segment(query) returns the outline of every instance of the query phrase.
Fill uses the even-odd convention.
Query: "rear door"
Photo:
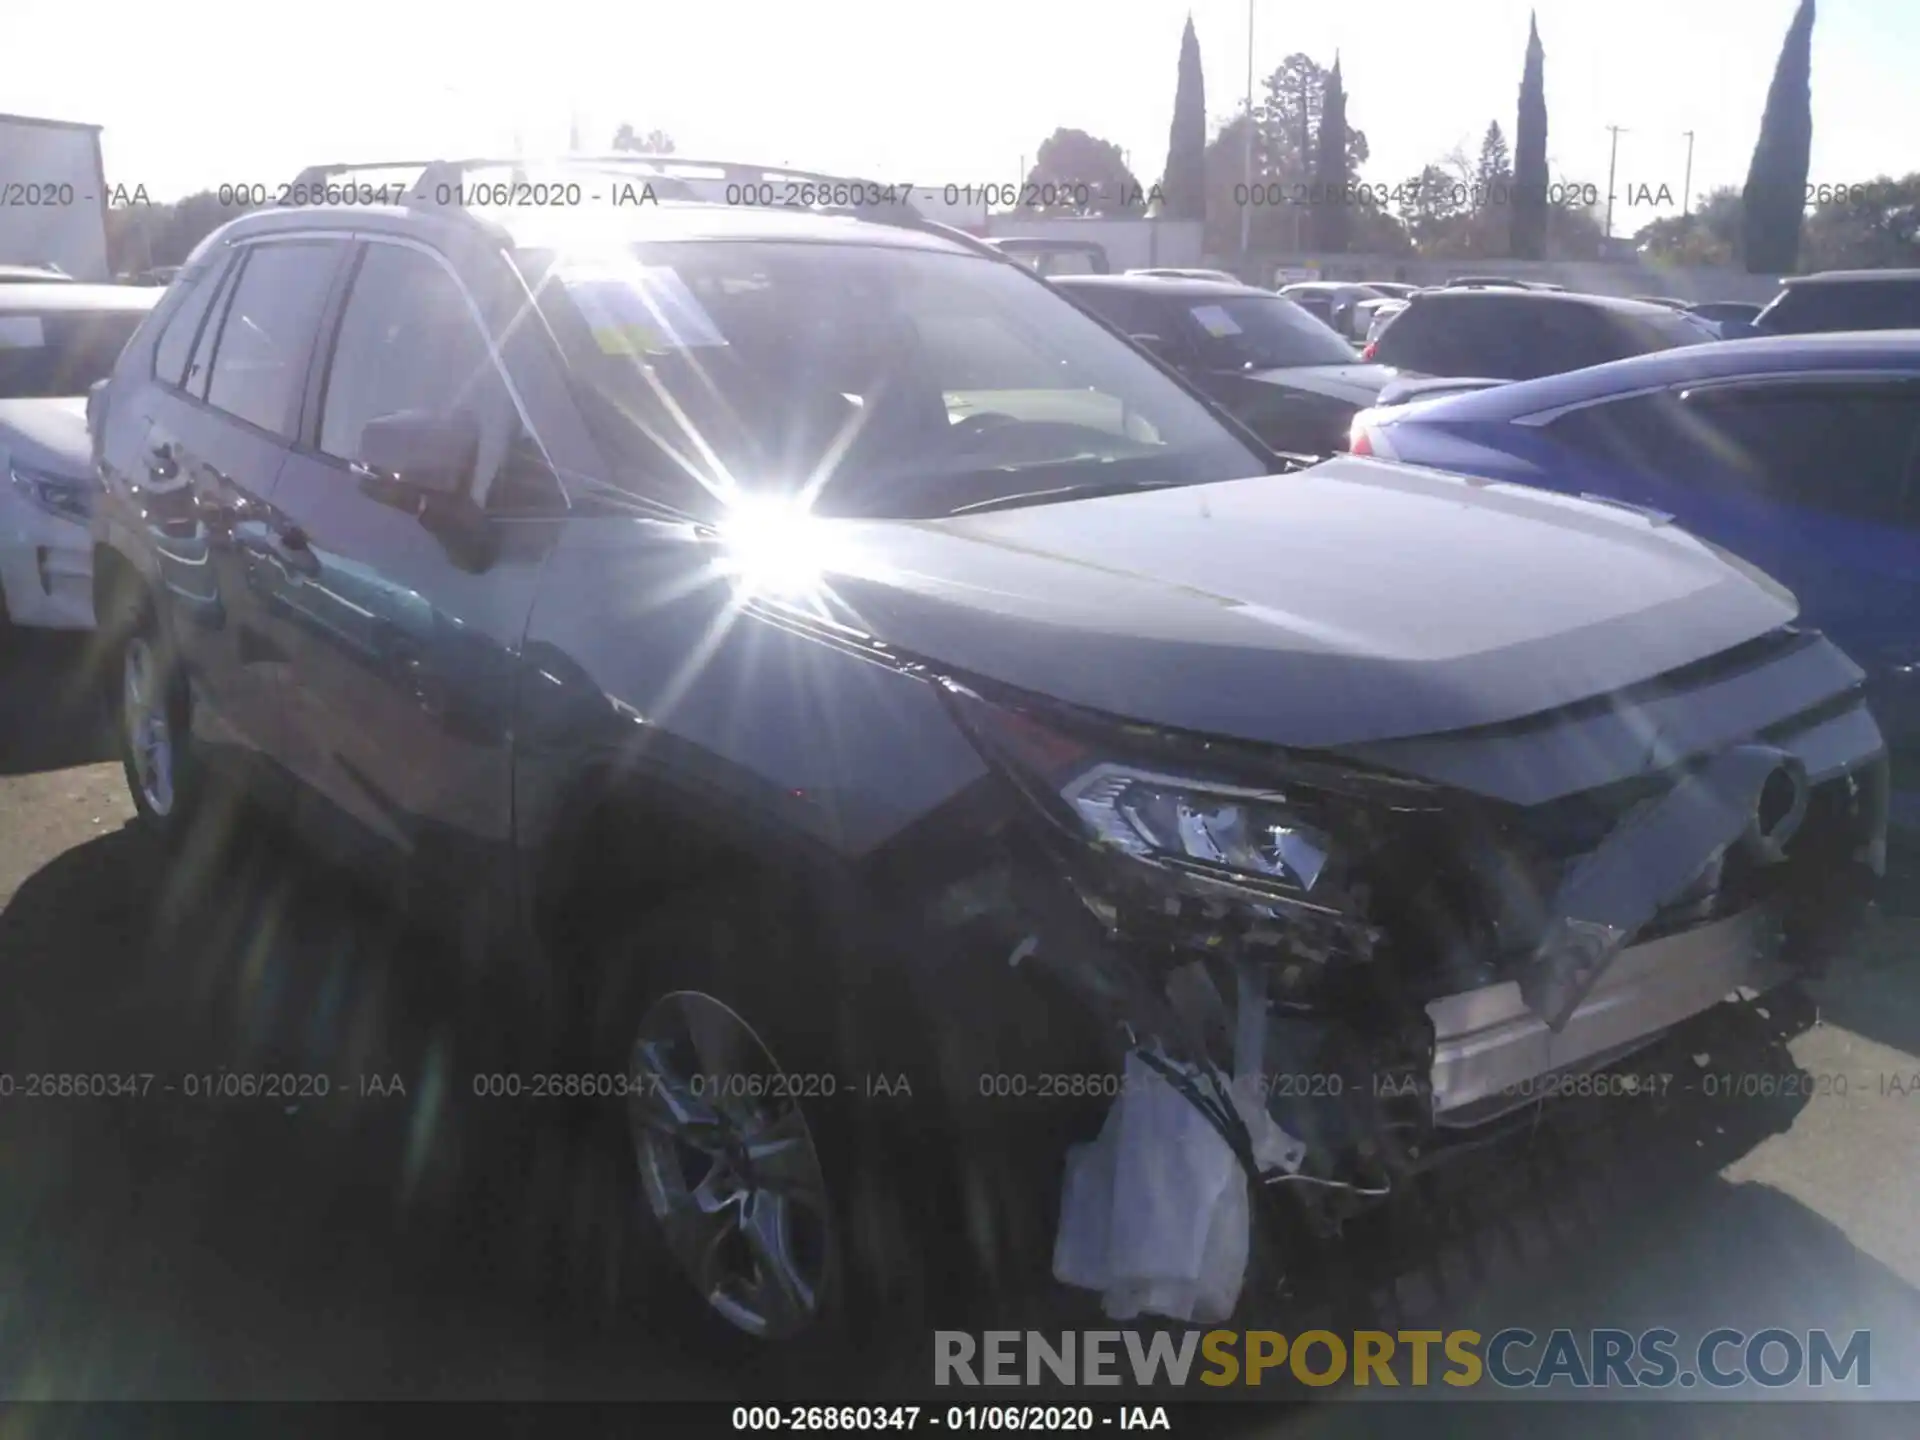
[[[193,737],[209,759],[251,771],[280,753],[277,677],[285,657],[271,644],[264,621],[284,538],[271,504],[291,435],[295,434],[320,317],[346,247],[328,239],[272,239],[238,246],[203,312],[194,298],[177,311],[158,346],[141,467],[144,511],[158,563],[164,605],[191,689]]]

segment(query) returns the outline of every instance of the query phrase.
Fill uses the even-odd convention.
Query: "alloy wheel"
[[[735,1011],[707,994],[682,990],[661,998],[642,1020],[631,1054],[629,1117],[643,1192],[675,1261],[717,1316],[748,1335],[777,1340],[805,1330],[822,1313],[836,1262],[823,1169],[813,1135],[797,1100],[801,1087],[781,1070],[765,1043]]]
[[[165,688],[153,647],[145,636],[135,636],[128,641],[124,654],[121,697],[123,733],[140,797],[154,816],[167,817],[175,803],[173,749],[174,740],[168,718]]]

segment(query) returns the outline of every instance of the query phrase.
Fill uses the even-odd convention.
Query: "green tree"
[[[1349,163],[1345,92],[1343,88],[1338,55],[1326,80],[1317,143],[1317,163],[1308,202],[1314,206],[1314,247],[1322,253],[1342,253],[1348,248],[1351,232],[1351,182],[1354,177]]]
[[[1519,93],[1514,156],[1514,177],[1509,214],[1509,249],[1514,258],[1537,259],[1545,257],[1548,201],[1547,112],[1544,91],[1544,54],[1537,28],[1537,17],[1530,17],[1530,28]]]
[[[1206,215],[1206,117],[1203,74],[1194,23],[1188,16],[1181,44],[1176,92],[1163,185],[1165,215],[1175,219],[1204,219]]]
[[[1847,186],[1844,194],[1818,201],[1806,222],[1802,255],[1808,269],[1920,267],[1920,171],[1898,180],[1884,176],[1857,186]]]
[[[1060,128],[1039,146],[1035,163],[1026,178],[1029,195],[1055,202],[1034,206],[1035,213],[1059,215],[1113,215],[1141,212],[1145,207],[1147,196],[1126,163],[1124,153],[1117,145],[1076,129]]]
[[[1469,214],[1462,187],[1440,164],[1428,165],[1396,187],[1395,210],[1412,243],[1422,255],[1457,255],[1464,249],[1465,223]]]
[[[1306,203],[1317,168],[1319,138],[1329,73],[1309,56],[1298,53],[1289,56],[1264,82],[1265,97],[1254,106],[1254,182],[1258,193],[1248,199],[1252,207],[1250,234],[1255,250],[1296,250],[1312,243]],[[1217,135],[1208,152],[1209,218],[1219,232],[1233,236],[1230,248],[1237,248],[1243,163],[1244,119],[1238,116]],[[1347,124],[1347,175],[1357,175],[1370,156],[1365,133]]]
[[[1503,131],[1496,120],[1490,122],[1483,138],[1475,168],[1475,182],[1479,204],[1482,208],[1504,206],[1513,175],[1511,156]]]
[[[1791,273],[1798,261],[1804,215],[1812,129],[1810,97],[1811,33],[1815,17],[1814,0],[1801,0],[1778,57],[1744,191],[1744,256],[1749,273]]]
[[[1742,252],[1744,203],[1740,189],[1728,185],[1705,194],[1691,214],[1659,218],[1642,227],[1633,237],[1637,252],[1652,261],[1686,267],[1725,266],[1737,263]]]
[[[1311,178],[1318,153],[1318,139],[1330,73],[1303,52],[1289,55],[1264,82],[1265,98],[1256,105],[1256,179],[1303,185]],[[1365,133],[1347,126],[1348,172],[1355,175],[1370,156]]]

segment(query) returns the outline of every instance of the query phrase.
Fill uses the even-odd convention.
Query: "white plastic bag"
[[[1243,1285],[1249,1249],[1250,1209],[1247,1174],[1210,1120],[1138,1055],[1128,1056],[1121,1096],[1114,1102],[1096,1141],[1069,1149],[1054,1263],[1054,1276],[1063,1283],[1103,1292],[1105,1314],[1119,1321],[1150,1313],[1185,1322],[1217,1323],[1231,1316]],[[1297,1168],[1300,1146],[1268,1118],[1251,1080],[1233,1086],[1233,1098],[1248,1126],[1261,1167]]]

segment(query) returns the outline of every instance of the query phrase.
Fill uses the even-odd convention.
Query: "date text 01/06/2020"
[[[220,1069],[165,1077],[154,1072],[120,1071],[0,1073],[0,1102],[15,1101],[121,1099],[173,1095],[192,1100],[250,1100],[293,1101],[334,1098],[407,1098],[406,1079],[397,1072],[362,1073],[341,1077],[322,1072],[244,1072]]]
[[[1173,1430],[1166,1406],[1127,1404],[1103,1405],[964,1405],[944,1407],[868,1405],[736,1405],[731,1412],[731,1428],[737,1432],[808,1432],[889,1431],[909,1433],[921,1430],[1060,1432],[1105,1430]]]

